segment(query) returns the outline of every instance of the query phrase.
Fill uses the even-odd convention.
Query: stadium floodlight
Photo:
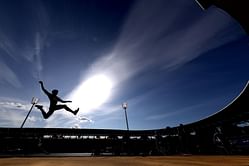
[[[122,107],[125,111],[125,115],[126,121],[127,130],[129,131],[128,119],[127,115],[127,111],[126,110],[128,107],[128,103],[124,102],[122,105]]]
[[[38,103],[39,99],[34,97],[33,97],[31,101],[32,106],[31,107],[28,113],[21,126],[22,129],[26,121],[34,106],[34,105]]]
[[[123,109],[125,109],[126,110],[128,106],[128,105],[125,101],[122,105]]]
[[[33,97],[31,101],[31,104],[34,105],[38,103],[39,99],[35,97]]]

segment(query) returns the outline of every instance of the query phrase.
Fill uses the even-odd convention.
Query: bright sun
[[[90,111],[95,108],[97,108],[105,102],[109,97],[111,92],[112,86],[112,82],[107,76],[103,75],[96,75],[92,77],[81,83],[72,93],[69,97],[70,101],[71,99],[73,103],[71,104],[75,107],[79,107],[80,108],[80,112],[86,113]]]

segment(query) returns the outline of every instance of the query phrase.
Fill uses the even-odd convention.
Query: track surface
[[[249,156],[165,156],[161,157],[20,157],[18,158],[16,157],[0,158],[0,166],[58,166],[116,166],[137,166],[141,165],[146,166],[201,166],[249,166]]]

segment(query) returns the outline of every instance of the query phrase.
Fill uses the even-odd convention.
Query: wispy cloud
[[[0,60],[0,83],[3,84],[11,84],[13,86],[18,88],[22,86],[22,84],[15,73],[10,67],[5,64],[6,63],[1,62],[1,58]]]
[[[32,28],[33,30],[31,36],[32,41],[27,43],[29,44],[25,47],[29,50],[24,56],[27,60],[33,64],[33,68],[34,68],[33,72],[33,76],[37,79],[41,79],[42,75],[43,66],[42,59],[44,49],[49,46],[49,36],[48,38],[51,29],[50,28],[50,18],[48,14],[48,12],[44,5],[42,1],[35,1],[37,2],[33,3],[26,4],[30,6],[30,14],[35,18],[32,20]]]
[[[241,28],[228,16],[218,10],[213,8],[204,14],[200,9],[200,13],[190,15],[192,10],[198,10],[198,5],[194,6],[194,2],[190,3],[189,1],[173,2],[158,0],[156,1],[138,1],[138,2],[131,11],[123,27],[119,38],[112,52],[108,55],[102,57],[92,64],[89,73],[105,73],[111,76],[117,83],[130,78],[133,76],[145,71],[150,68],[156,67],[165,70],[171,70],[177,68],[210,50],[237,39],[243,35],[243,31],[238,29]]]
[[[151,115],[144,119],[149,120],[158,120],[168,118],[172,116],[177,116],[175,115],[181,114],[185,112],[193,112],[193,110],[197,110],[202,107],[202,106],[206,104],[207,103],[202,103],[204,104],[199,104],[193,105],[178,109],[175,110],[170,112],[165,112],[161,114],[153,115]]]
[[[218,10],[212,9],[205,13],[200,10],[198,14],[199,7],[194,2],[186,1],[173,1],[171,2],[162,0],[150,1],[141,1],[136,3],[127,17],[116,44],[110,54],[102,56],[92,64],[85,75],[101,74],[105,74],[110,77],[113,82],[114,86],[143,72],[151,68],[155,67],[166,71],[176,69],[201,55],[206,52],[227,43],[237,39],[243,35],[243,30],[239,31],[239,26],[229,17]],[[58,111],[48,119],[46,127],[62,127],[75,126],[79,127],[80,122],[79,117],[75,117],[69,113],[60,112]],[[80,116],[98,116],[109,115],[122,109],[120,104],[110,106],[102,107],[102,111],[98,111],[90,112],[86,115]],[[41,34],[36,33],[36,59],[40,58],[42,49],[44,45],[44,39]],[[156,119],[171,116],[193,108],[186,108],[186,109],[160,115],[151,116],[147,119]],[[128,103],[137,102],[147,95],[134,99],[130,99]],[[83,118],[84,122],[92,122]],[[38,71],[42,70],[41,63]],[[196,13],[191,15],[193,9]],[[36,65],[39,66],[39,61]]]
[[[219,94],[211,96],[210,97],[203,101],[198,101],[197,104],[190,105],[186,106],[180,106],[182,107],[175,109],[171,109],[174,111],[167,111],[157,114],[148,116],[144,119],[150,121],[154,121],[168,119],[174,119],[178,122],[183,121],[182,123],[191,123],[198,120],[207,118],[208,117],[213,115],[215,111],[215,113],[216,113],[220,111],[228,105],[229,105],[231,101],[227,101],[226,94],[224,97],[224,94]],[[187,112],[191,112],[193,120],[194,121],[187,121],[189,122],[184,121],[187,119],[183,118],[182,120],[182,118],[184,114],[189,113]],[[194,113],[197,116],[195,117],[194,118]],[[235,98],[234,95],[233,98]]]
[[[36,32],[35,37],[34,44],[35,42],[34,51],[35,52],[30,52],[32,53],[28,56],[26,56],[27,60],[28,60],[33,63],[34,68],[35,70],[33,72],[33,77],[37,79],[41,79],[41,77],[42,73],[41,75],[43,69],[42,60],[42,51],[44,48],[45,38],[44,40],[39,32]]]
[[[232,19],[227,15],[212,7],[208,12],[203,12],[193,0],[193,2],[187,1],[173,1],[171,2],[162,0],[150,1],[143,1],[141,0],[136,3],[128,15],[125,21],[118,39],[110,54],[104,55],[95,61],[89,68],[85,75],[104,74],[112,79],[114,88],[121,83],[153,68],[164,70],[165,72],[173,70],[178,68],[208,51],[235,40],[244,35],[244,31],[240,30],[240,26]],[[109,108],[105,108],[106,115],[120,109],[120,106],[112,106]],[[99,114],[96,110],[95,114]]]
[[[15,55],[16,48],[16,44],[0,29],[0,49],[2,49],[7,55],[12,57],[14,59],[18,58]]]
[[[45,48],[48,44],[49,22],[49,18],[46,10],[44,6],[41,1],[36,1],[36,3],[31,3],[27,4],[29,10],[25,11],[33,16],[28,19],[25,15],[20,15],[21,19],[23,16],[23,23],[22,27],[25,27],[25,29],[32,29],[28,32],[24,32],[25,34],[20,34],[16,35],[17,33],[15,28],[11,29],[7,28],[0,28],[0,50],[3,52],[0,55],[0,82],[6,82],[10,83],[13,87],[21,87],[20,79],[16,73],[17,66],[11,65],[13,66],[9,66],[6,61],[7,58],[13,61],[13,64],[17,63],[17,65],[21,62],[23,63],[28,62],[28,66],[32,66],[31,71],[29,67],[23,66],[22,70],[30,70],[25,73],[32,73],[35,78],[40,79],[43,67],[42,62],[42,53]],[[9,22],[4,22],[5,19],[2,19],[1,24],[3,24],[3,27],[10,27],[14,25],[9,25]],[[17,40],[19,35],[23,36],[22,40]],[[4,17],[6,14],[4,12]],[[2,57],[5,56],[5,58]]]
[[[3,56],[5,55],[9,56],[14,60],[15,60],[16,62],[17,58],[15,55],[16,50],[16,46],[14,42],[12,42],[2,31],[0,27],[0,50],[2,50],[5,54],[0,54],[0,83],[5,84],[9,84],[13,86],[13,87],[20,88],[22,85],[18,77],[13,69],[8,65],[7,65],[3,59]]]

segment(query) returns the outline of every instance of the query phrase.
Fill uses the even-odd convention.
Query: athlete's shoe
[[[41,109],[44,107],[41,105],[35,105],[36,108]]]
[[[79,108],[75,110],[73,114],[76,115],[78,113],[79,109]]]

